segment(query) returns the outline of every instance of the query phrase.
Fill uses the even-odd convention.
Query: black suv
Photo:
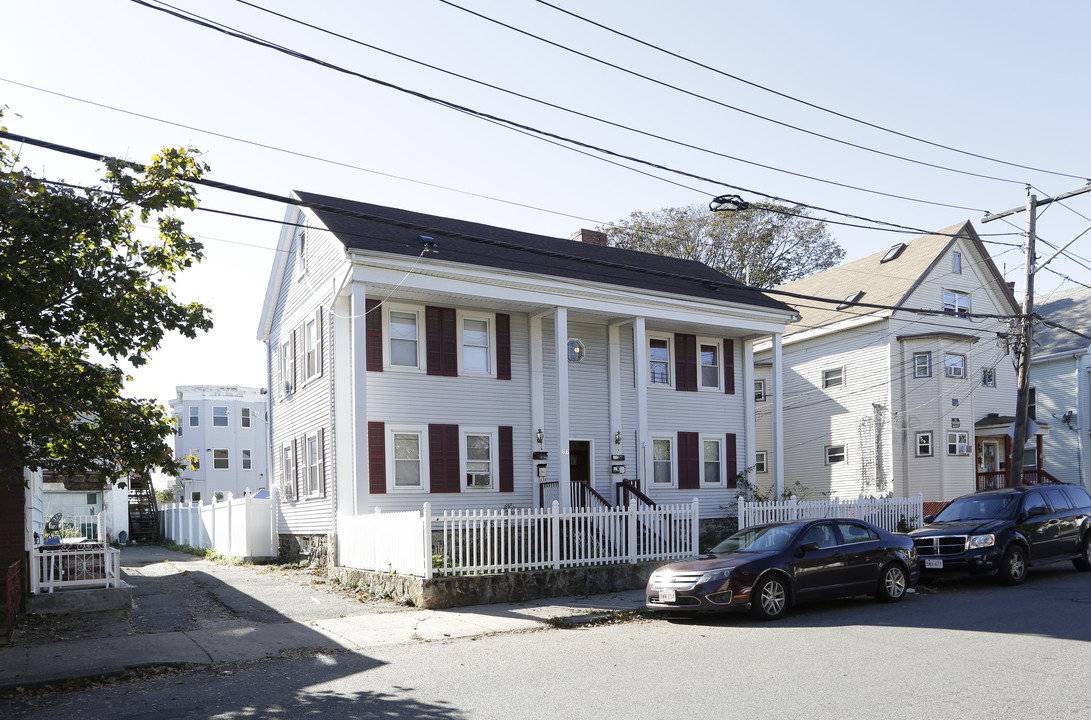
[[[1078,570],[1091,572],[1091,495],[1080,485],[1052,485],[978,492],[955,499],[934,517],[926,517],[924,527],[910,532],[919,556],[922,572],[926,575],[942,572],[985,573],[995,572],[1003,584],[1015,585],[1024,582],[1028,566],[1071,559]]]

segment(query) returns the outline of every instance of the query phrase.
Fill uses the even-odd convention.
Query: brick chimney
[[[574,241],[593,245],[604,246],[608,245],[607,234],[589,229],[581,229],[572,235],[571,238]]]

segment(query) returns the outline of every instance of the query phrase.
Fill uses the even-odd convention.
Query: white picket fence
[[[695,498],[692,503],[651,507],[595,508],[561,509],[557,501],[546,509],[476,510],[447,510],[434,515],[428,502],[420,512],[376,513],[339,519],[339,565],[367,570],[424,576],[490,573],[688,558],[698,555],[699,504]]]
[[[861,495],[856,499],[798,500],[794,495],[787,501],[749,502],[742,498],[738,499],[738,523],[740,528],[777,521],[824,518],[851,518],[864,520],[893,533],[919,527],[923,524],[923,496],[920,492],[915,498],[899,498],[895,497],[873,498]]]
[[[272,498],[255,498],[246,493],[242,498],[225,500],[205,505],[201,502],[160,505],[160,525],[164,537],[177,544],[202,549],[212,549],[223,555],[249,559],[277,557],[277,540],[274,529],[274,511]]]

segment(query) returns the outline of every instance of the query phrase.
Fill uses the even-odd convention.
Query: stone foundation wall
[[[278,538],[278,561],[283,562],[309,562],[314,565],[327,566],[332,564],[333,558],[334,539],[332,535],[288,535],[280,534]]]
[[[563,569],[433,578],[428,580],[420,577],[366,571],[342,567],[332,568],[332,574],[344,583],[354,585],[378,595],[420,608],[436,609],[505,602],[516,602],[561,596],[605,593],[644,587],[651,572],[665,561],[644,563]]]

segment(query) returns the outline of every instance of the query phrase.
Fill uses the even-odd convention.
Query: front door
[[[591,442],[582,440],[570,440],[569,447],[570,479],[574,482],[590,483],[591,478]]]
[[[999,471],[999,445],[998,441],[992,440],[983,440],[981,444],[981,453],[979,470],[982,472],[995,472]]]

